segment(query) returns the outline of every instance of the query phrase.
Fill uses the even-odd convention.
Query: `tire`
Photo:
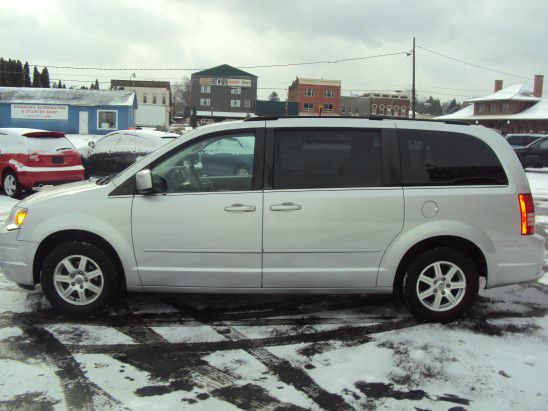
[[[243,166],[237,166],[233,171],[234,176],[250,176],[250,173],[247,167]]]
[[[109,256],[100,248],[92,244],[80,241],[70,241],[59,245],[48,253],[41,266],[41,283],[42,289],[47,298],[54,308],[69,314],[91,314],[107,306],[116,293],[117,283],[117,272],[115,266]],[[86,257],[87,261],[82,267],[82,257]],[[54,282],[54,278],[63,280]],[[60,295],[64,290],[65,296]],[[72,286],[72,293],[68,290]]]
[[[440,247],[425,252],[417,256],[409,265],[404,279],[403,290],[403,297],[408,308],[418,320],[430,322],[450,322],[460,317],[472,306],[478,294],[479,286],[479,278],[475,264],[467,255],[457,250],[447,247]],[[418,296],[422,293],[422,298]]]
[[[15,199],[22,199],[22,188],[20,183],[15,173],[11,171],[7,171],[2,178],[2,188],[5,195]]]

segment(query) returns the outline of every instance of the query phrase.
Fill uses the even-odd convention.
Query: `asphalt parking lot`
[[[414,409],[547,409],[548,399],[545,372],[548,366],[548,287],[538,282],[486,291],[466,318],[448,325],[418,324],[399,301],[387,296],[266,296],[133,295],[99,315],[85,319],[60,315],[49,308],[40,291],[28,292],[17,288],[2,278],[0,284],[0,409],[172,409],[176,407],[203,409]]]

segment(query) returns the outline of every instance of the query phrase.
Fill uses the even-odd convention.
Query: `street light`
[[[133,72],[130,76],[129,80],[130,90],[131,92],[132,90],[132,78],[134,79],[136,78],[136,74],[134,73]]]

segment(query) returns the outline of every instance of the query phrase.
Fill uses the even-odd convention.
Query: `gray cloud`
[[[105,1],[35,0],[21,1],[3,0],[0,6],[0,37],[2,41],[2,55],[40,64],[115,67],[206,67],[218,64],[249,65],[330,59],[369,55],[410,49],[413,35],[425,47],[504,71],[530,76],[536,73],[548,73],[548,54],[543,52],[548,36],[545,20],[548,15],[548,1],[411,1],[397,0],[380,2],[348,0],[314,1],[279,0],[275,2],[234,0],[185,1],[165,0],[157,1],[135,0]],[[274,87],[283,95],[288,83],[297,76],[341,79],[345,90],[369,88],[388,89],[404,88],[410,84],[410,59],[404,55],[380,59],[337,64],[248,70],[259,76],[260,96],[267,96]],[[453,94],[461,99],[490,91],[494,78],[503,78],[506,85],[524,81],[466,66],[419,50],[417,56],[417,79],[419,91],[445,98]],[[97,77],[103,82],[111,78],[127,78],[131,72],[106,72],[51,69],[52,78],[89,82]],[[138,78],[179,79],[185,72],[137,72]]]

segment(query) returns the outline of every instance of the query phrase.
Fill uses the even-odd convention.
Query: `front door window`
[[[253,168],[255,144],[255,134],[240,134],[235,135],[212,137],[194,144],[174,154],[154,167],[152,171],[155,192],[162,193],[207,192],[232,191],[248,191],[253,189]]]

